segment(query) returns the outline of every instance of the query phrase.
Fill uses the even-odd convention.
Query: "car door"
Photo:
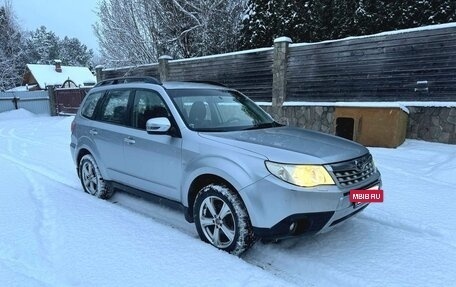
[[[130,134],[124,142],[124,151],[126,168],[129,178],[129,185],[142,190],[149,192],[174,200],[180,200],[180,185],[182,173],[181,160],[182,138],[168,135],[148,134],[145,129],[147,120],[154,117],[167,117],[171,120],[171,115],[165,103],[158,92],[151,90],[145,90],[137,89],[135,94],[132,111],[132,128]]]
[[[132,89],[118,89],[108,91],[101,106],[96,120],[88,132],[91,136],[97,148],[98,159],[99,158],[106,170],[108,179],[122,182],[126,180],[126,175],[124,153],[124,140],[128,135],[130,127],[128,127],[129,121],[128,110],[134,95]]]

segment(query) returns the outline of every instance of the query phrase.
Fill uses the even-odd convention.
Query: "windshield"
[[[172,89],[167,91],[187,126],[191,129],[197,131],[232,131],[249,129],[264,128],[280,126],[263,110],[247,97],[237,92],[228,90],[204,89]]]

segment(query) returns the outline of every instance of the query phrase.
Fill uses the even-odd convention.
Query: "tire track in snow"
[[[4,128],[3,128],[1,129],[0,130],[0,137],[1,137],[5,138],[7,142],[6,147],[7,145],[7,149],[6,149],[9,154],[13,154],[14,153],[13,150],[13,144],[10,136],[5,135],[4,130]]]
[[[39,256],[37,257],[34,256],[22,258],[25,255],[20,255],[14,251],[14,247],[6,245],[0,241],[0,260],[7,266],[25,276],[52,286],[61,286],[62,280],[58,280],[58,276],[53,265],[58,257],[58,250],[62,248],[63,244],[63,239],[58,236],[58,229],[55,220],[57,217],[56,211],[52,202],[51,198],[47,196],[45,187],[37,181],[32,172],[21,166],[17,166],[30,184],[28,190],[33,203],[36,206],[35,227],[32,231],[36,238]]]
[[[39,258],[23,258],[15,252],[13,246],[6,246],[0,242],[0,259],[5,265],[17,270],[26,276],[49,285],[57,286],[64,282],[58,278],[53,265],[58,257],[58,250],[63,248],[63,239],[58,236],[58,227],[56,221],[57,215],[52,201],[45,189],[45,185],[41,184],[36,178],[36,174],[70,187],[74,189],[74,187],[67,179],[53,171],[34,165],[13,157],[15,155],[26,156],[28,143],[37,144],[37,142],[19,137],[15,135],[15,129],[11,128],[6,131],[3,127],[0,131],[0,142],[6,141],[6,153],[0,154],[1,158],[14,164],[22,173],[30,184],[29,190],[31,199],[36,207],[35,227],[33,233],[37,239]]]
[[[61,241],[58,235],[57,225],[56,221],[57,215],[51,198],[47,194],[43,185],[38,182],[30,171],[22,167],[18,167],[23,171],[24,175],[31,184],[32,186],[31,193],[33,200],[34,200],[38,210],[38,215],[37,219],[38,221],[36,234],[38,238],[46,259],[51,266],[54,258],[55,258]]]
[[[14,252],[13,248],[9,247],[5,245],[0,242],[0,260],[2,263],[16,272],[24,276],[49,286],[58,286],[54,280],[49,280],[49,277],[43,275],[43,270],[20,260],[20,256]]]
[[[255,245],[253,249],[242,255],[241,259],[247,263],[258,267],[290,283],[300,286],[307,286],[311,284],[306,279],[305,274],[298,274],[292,271],[287,270],[286,266],[287,262],[282,262],[280,258],[285,257],[289,257],[290,250],[293,246],[300,243],[292,241],[282,241],[280,245],[274,246],[269,244],[265,245],[258,243],[259,247]],[[152,220],[176,229],[192,237],[198,238],[194,225],[191,225],[187,223],[180,212],[170,209],[159,204],[150,202],[138,197],[133,196],[123,192],[117,192],[109,201],[137,214],[140,214]],[[364,286],[365,282],[360,279],[348,275],[334,266],[322,263],[311,269],[316,272],[320,272],[322,276],[334,278],[335,282],[339,282],[341,286]],[[268,253],[272,247],[275,252],[281,254],[271,262],[271,258]],[[318,269],[327,271],[323,272]]]
[[[417,224],[412,221],[403,219],[399,219],[390,215],[384,214],[380,216],[376,216],[368,214],[362,213],[357,216],[358,219],[376,223],[396,229],[420,235],[424,235],[432,238],[438,241],[443,244],[447,245],[453,248],[456,248],[456,244],[454,242],[446,241],[450,238],[449,232],[443,232],[431,226],[423,224]]]
[[[408,177],[412,176],[413,177],[419,177],[421,181],[427,182],[432,184],[433,185],[438,185],[445,186],[451,189],[455,188],[454,187],[452,184],[444,182],[437,180],[430,179],[426,177],[420,176],[416,173],[412,173],[404,171],[403,169],[391,167],[392,166],[386,166],[382,165],[381,168],[381,170],[388,170]]]
[[[302,270],[302,273],[296,273],[296,269],[290,269],[287,267],[290,263],[290,257],[297,261],[302,261],[302,258],[293,255],[293,249],[301,239],[297,238],[281,242],[276,245],[256,243],[260,245],[255,246],[243,256],[243,260],[250,264],[255,265],[272,274],[286,281],[299,286],[347,286],[351,287],[356,286],[366,286],[367,284],[364,278],[361,278],[352,274],[348,274],[340,265],[334,264],[329,264],[322,261],[309,261],[309,265],[306,266],[306,270]],[[312,279],[308,279],[306,274],[312,274],[311,278],[315,278],[315,274],[319,274],[322,280],[315,285]],[[313,242],[324,247],[317,240],[313,240]],[[271,258],[270,253],[276,254]]]
[[[79,190],[79,188],[75,187],[73,183],[74,182],[71,182],[65,177],[53,171],[47,169],[43,167],[27,163],[25,161],[19,160],[9,155],[5,154],[0,154],[0,157],[13,163],[16,164],[21,167],[39,174],[51,180],[59,183],[76,190]]]

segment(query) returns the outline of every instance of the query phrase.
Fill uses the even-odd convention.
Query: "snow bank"
[[[20,109],[4,112],[0,113],[0,121],[9,120],[13,120],[31,118],[36,117],[36,115],[25,109],[22,108],[18,108]]]
[[[257,244],[240,259],[215,249],[199,240],[193,225],[186,223],[182,214],[122,193],[116,194],[111,201],[99,200],[83,193],[69,150],[71,117],[37,117],[33,122],[20,120],[24,111],[12,111],[12,120],[0,122],[0,286],[282,286],[295,284],[299,286],[456,286],[456,227],[455,194],[456,146],[409,140],[396,149],[370,148],[376,163],[382,173],[385,202],[371,205],[359,215],[325,234],[286,240],[276,244]]]
[[[153,219],[146,215],[112,202],[97,199],[83,192],[69,152],[70,128],[72,117],[38,117],[32,126],[26,121],[16,120],[32,115],[25,110],[9,112],[10,122],[0,121],[0,188],[0,286],[289,286],[287,282],[260,268],[202,242],[197,236],[192,225],[192,233],[182,232],[174,226]],[[180,224],[186,224],[184,217],[180,214]],[[160,207],[156,206],[150,213],[155,214]]]

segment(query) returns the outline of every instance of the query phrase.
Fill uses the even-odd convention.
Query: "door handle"
[[[90,129],[89,132],[91,135],[96,135],[99,133],[94,129]]]
[[[135,140],[133,138],[129,137],[125,138],[124,137],[124,142],[128,144],[135,144]]]

